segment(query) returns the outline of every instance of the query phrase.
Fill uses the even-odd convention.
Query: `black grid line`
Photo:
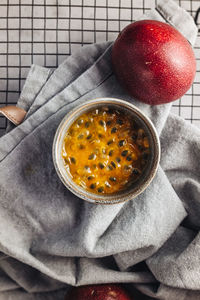
[[[33,64],[33,52],[34,54],[33,49],[33,27],[34,13],[34,8],[33,10],[34,6],[34,0],[32,0],[32,4],[31,17],[31,64]]]
[[[95,23],[96,17],[96,12],[97,4],[96,0],[94,0],[94,43],[96,43],[96,32],[98,32],[96,28],[96,21]]]
[[[44,0],[44,51],[46,54],[46,28],[47,30],[46,25],[46,0]],[[46,55],[44,55],[44,66],[46,66]]]
[[[19,86],[18,84],[19,88],[19,92],[21,89],[21,79],[22,81],[21,74],[21,66],[22,62],[21,60],[22,56],[21,49],[21,0],[19,0]],[[9,80],[11,80],[10,77]]]
[[[108,4],[108,0],[106,0],[106,9],[105,7],[106,11],[106,20],[108,20],[108,9],[109,5]],[[108,41],[108,22],[106,22],[106,41]]]
[[[71,43],[71,22],[69,21],[69,54],[72,54]],[[70,21],[71,15],[71,6],[72,8],[71,0],[69,0],[69,19]]]
[[[67,0],[55,0],[55,4],[46,0],[40,2],[35,0],[13,1],[7,0],[7,4],[0,3],[0,105],[11,104],[16,103],[31,65],[33,63],[48,67],[54,69],[71,54],[75,52],[81,46],[115,39],[123,27],[136,20],[143,14],[156,6],[158,0]],[[196,76],[193,84],[190,90],[181,99],[173,103],[172,111],[183,117],[189,122],[191,122],[200,127],[200,31],[194,48],[196,54],[197,66]],[[195,18],[196,12],[200,6],[199,0],[175,0],[178,4],[184,8]],[[6,119],[0,115],[0,135],[4,133],[7,123]],[[198,26],[200,30],[200,15],[196,20]]]
[[[193,120],[193,108],[194,110],[193,104],[194,106],[193,99],[193,93],[194,93],[193,89],[193,85],[192,84],[191,91],[192,89],[191,103],[191,109],[190,120],[191,124]],[[192,10],[192,3],[190,0],[190,10]],[[180,110],[181,112],[181,109]]]
[[[58,56],[59,52],[58,47],[58,0],[56,0],[56,66],[58,66]],[[45,57],[45,52],[44,55]]]
[[[84,4],[84,0],[82,0],[81,11],[81,28],[83,28],[83,12]],[[85,31],[81,30],[81,43],[82,47],[84,45],[84,41],[83,32]]]
[[[8,67],[5,69],[7,70],[6,75],[7,75],[6,86],[6,91],[2,91],[6,93],[6,96],[5,101],[7,106],[8,102],[8,92],[7,94],[8,88],[9,77],[8,74]],[[6,66],[8,66],[8,57],[9,43],[8,45],[9,37],[9,32],[7,29],[7,38],[6,43],[7,47],[6,60]],[[6,27],[8,28],[8,23],[9,7],[9,0],[8,0],[7,11]],[[7,120],[6,118],[5,126],[7,127]]]

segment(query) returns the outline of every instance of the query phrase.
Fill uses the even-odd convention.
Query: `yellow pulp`
[[[140,176],[147,162],[149,153],[149,141],[143,129],[138,127],[138,124],[129,116],[122,111],[115,110],[111,108],[105,107],[98,109],[92,110],[82,115],[74,122],[66,133],[65,138],[63,143],[62,154],[65,163],[66,169],[72,177],[75,183],[81,186],[85,189],[97,194],[101,193],[109,194],[117,192],[124,189],[132,182]]]

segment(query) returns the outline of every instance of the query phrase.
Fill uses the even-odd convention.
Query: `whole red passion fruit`
[[[151,20],[142,20],[131,24],[124,28],[114,43],[112,49],[112,61],[113,69],[118,79],[131,96],[143,102],[153,105],[165,103],[173,101],[183,96],[190,87],[194,79],[196,68],[196,63],[194,53],[189,43],[180,32],[170,25],[159,21]]]
[[[132,300],[134,299],[130,298],[126,291],[119,285],[113,284],[104,284],[100,285],[92,285],[77,287],[72,288],[65,298],[65,300]]]

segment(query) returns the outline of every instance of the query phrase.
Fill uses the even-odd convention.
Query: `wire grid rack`
[[[16,104],[23,86],[31,64],[38,64],[50,68],[56,68],[68,56],[79,48],[86,44],[96,43],[111,40],[115,40],[118,34],[125,26],[141,17],[147,11],[156,6],[157,0],[0,0],[0,106],[7,104]],[[181,116],[188,121],[200,127],[200,35],[199,33],[194,49],[197,61],[197,70],[195,79],[193,85],[187,93],[181,99],[173,103],[172,111]],[[177,0],[178,4],[189,12],[194,17],[200,5],[200,0]],[[7,121],[4,117],[0,117],[0,136],[4,133],[7,125]],[[197,24],[200,25],[200,16],[197,20]]]

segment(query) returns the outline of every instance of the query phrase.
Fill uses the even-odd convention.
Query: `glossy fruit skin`
[[[112,284],[104,284],[100,285],[92,285],[77,287],[72,288],[65,298],[65,300],[135,300],[131,298],[130,298],[128,294],[120,285]]]
[[[131,96],[143,102],[153,105],[165,103],[173,101],[183,96],[190,87],[194,79],[196,70],[196,62],[193,50],[188,41],[184,38],[180,32],[170,25],[159,21],[151,20],[142,20],[131,24],[124,28],[114,43],[112,49],[112,63],[114,72],[121,83]]]

